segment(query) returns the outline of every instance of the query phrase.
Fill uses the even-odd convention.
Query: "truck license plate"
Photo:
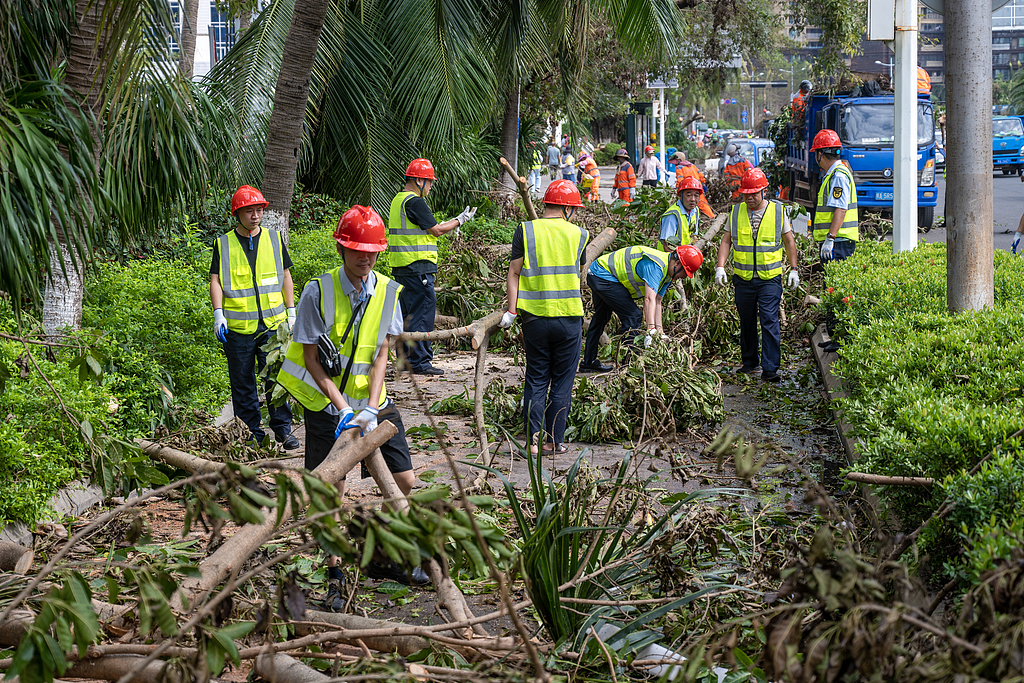
[[[875,192],[874,199],[877,201],[893,201],[893,192]]]

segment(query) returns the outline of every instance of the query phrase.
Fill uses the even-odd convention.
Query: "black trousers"
[[[642,186],[656,187],[657,185],[657,180],[643,180],[642,182]]]
[[[265,367],[267,354],[261,347],[267,340],[267,329],[261,320],[255,333],[245,334],[228,330],[223,347],[227,362],[232,398],[233,413],[248,426],[253,437],[261,442],[266,435],[262,425],[257,379],[256,373]],[[270,397],[274,383],[268,380],[264,386],[268,408],[270,429],[281,438],[291,433],[292,414],[288,401],[277,407],[270,405]]]
[[[748,367],[755,367],[761,365],[763,372],[770,374],[778,371],[781,359],[781,344],[779,312],[783,292],[781,275],[765,280],[755,276],[749,281],[734,275],[733,280],[735,301],[740,322],[740,340],[742,364]],[[759,357],[759,341],[758,322],[761,328]]]
[[[621,283],[603,280],[588,272],[587,281],[593,295],[594,314],[588,328],[583,356],[583,364],[588,365],[597,360],[600,345],[599,340],[613,312],[618,315],[621,325],[618,333],[625,335],[627,343],[631,343],[640,331],[643,321],[642,311],[638,308],[629,292]]]
[[[524,390],[524,416],[528,443],[534,445],[537,433],[544,432],[544,442],[558,444],[563,442],[567,419],[571,404],[573,384],[580,358],[582,335],[582,317],[542,317],[523,313],[522,326],[526,360],[526,368]]]
[[[404,321],[405,332],[429,332],[434,330],[436,307],[435,273],[396,275],[391,276],[404,287],[400,297]],[[418,370],[430,366],[433,356],[432,347],[429,341],[406,342],[406,356],[412,370]]]
[[[306,429],[304,463],[306,469],[312,470],[325,460],[335,442],[334,434],[341,416],[323,411],[305,410]],[[401,415],[393,403],[389,401],[386,407],[378,413],[378,422],[391,421],[397,428],[399,432],[380,447],[381,453],[391,473],[399,473],[412,469],[411,458]],[[364,463],[361,475],[363,479],[370,476]]]

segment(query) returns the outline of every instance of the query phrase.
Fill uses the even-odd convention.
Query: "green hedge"
[[[1024,345],[1020,344],[1024,313],[1017,305],[1024,293],[1024,261],[1000,251],[995,258],[995,309],[951,315],[946,310],[946,252],[944,244],[922,245],[910,253],[893,254],[889,243],[861,242],[852,258],[828,265],[824,305],[836,318],[844,345],[835,369],[846,381],[849,396],[838,402],[861,442],[857,469],[878,474],[932,477],[943,483],[929,491],[891,487],[878,490],[907,528],[926,519],[948,493],[957,510],[945,524],[934,524],[925,538],[925,547],[946,563],[946,573],[956,573],[965,560],[955,559],[961,542],[971,547],[983,529],[1009,521],[1024,510],[1024,449],[1019,439],[1003,445],[1008,437],[1024,426]],[[995,452],[997,457],[972,477],[966,473],[979,462]]]

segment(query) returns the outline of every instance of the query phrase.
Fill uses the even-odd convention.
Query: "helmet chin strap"
[[[568,222],[572,220],[577,210],[577,207],[563,206],[561,210],[562,215],[564,220]]]
[[[426,183],[426,179],[413,178],[415,179],[413,181],[418,191],[416,195],[422,198]]]

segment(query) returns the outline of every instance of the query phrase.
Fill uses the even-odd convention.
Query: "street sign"
[[[666,82],[666,81],[659,79],[649,79],[647,87],[650,89],[677,88],[679,87],[678,79],[672,79]]]
[[[661,102],[656,100],[652,104],[652,118],[661,118],[662,114],[661,109]]]

